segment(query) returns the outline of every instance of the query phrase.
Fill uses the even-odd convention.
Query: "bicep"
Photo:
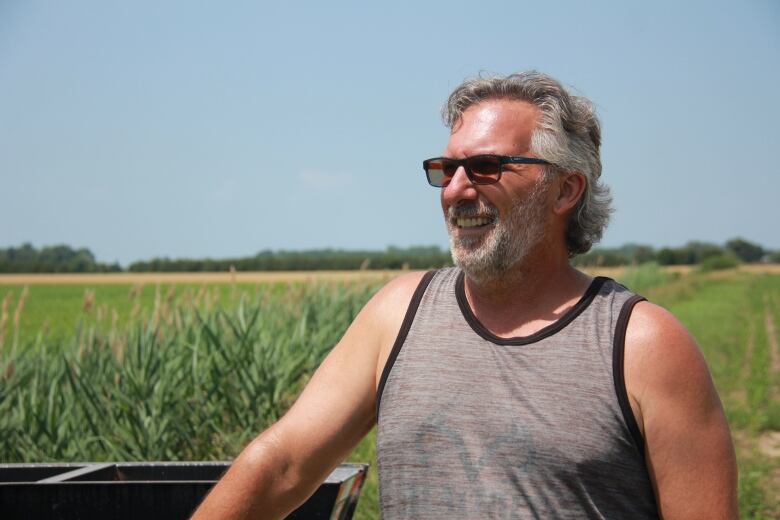
[[[296,460],[292,464],[299,469],[301,478],[310,477],[316,480],[327,475],[331,468],[340,462],[371,428],[374,422],[373,393],[374,370],[378,348],[374,343],[376,339],[361,333],[362,328],[359,316],[341,340],[320,365],[291,409],[272,427],[276,436],[283,440]]]
[[[626,381],[630,394],[639,406],[649,472],[655,486],[659,507],[664,518],[736,518],[736,463],[729,430],[722,407],[705,362],[693,338],[667,311],[648,303],[637,304],[629,324],[626,339]]]

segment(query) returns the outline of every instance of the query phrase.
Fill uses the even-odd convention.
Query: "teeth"
[[[483,226],[489,223],[490,219],[483,217],[477,217],[473,218],[457,218],[456,221],[457,226],[463,228],[478,227]]]

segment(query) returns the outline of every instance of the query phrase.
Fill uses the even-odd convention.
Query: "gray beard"
[[[450,249],[454,263],[463,270],[472,281],[480,285],[498,280],[511,268],[522,262],[533,248],[539,244],[544,236],[545,224],[545,196],[551,183],[542,176],[526,199],[516,201],[505,217],[499,219],[497,210],[494,206],[476,202],[469,202],[450,207],[446,218],[450,241]],[[477,238],[458,238],[453,235],[454,227],[453,218],[479,216],[491,216],[496,220],[493,229],[485,236]]]

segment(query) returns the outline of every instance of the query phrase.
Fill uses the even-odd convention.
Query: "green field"
[[[267,284],[48,285],[0,285],[0,452],[1,462],[101,460],[223,460],[233,458],[242,446],[285,411],[307,378],[380,283],[277,283]],[[780,325],[780,276],[729,271],[672,275],[653,266],[634,269],[620,276],[624,282],[675,313],[699,340],[726,409],[736,443],[740,473],[740,503],[742,518],[780,518],[780,354],[778,344]],[[358,509],[358,518],[379,518],[373,432],[354,452],[351,459],[373,464]]]

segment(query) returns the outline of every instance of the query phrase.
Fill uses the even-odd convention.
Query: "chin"
[[[484,268],[480,266],[465,264],[459,262],[455,262],[457,266],[461,269],[469,280],[478,286],[484,286],[493,282],[500,281],[504,276],[504,271],[500,271],[490,268]]]
[[[453,262],[457,266],[474,282],[481,284],[501,279],[506,271],[505,267],[500,264],[491,252],[484,249],[467,249],[460,247],[453,247],[451,251]]]
[[[492,234],[482,239],[464,241],[450,236],[450,249],[453,262],[474,282],[480,285],[490,282],[500,281],[512,270],[527,259],[532,244],[528,237],[507,237],[500,233],[496,235]]]

